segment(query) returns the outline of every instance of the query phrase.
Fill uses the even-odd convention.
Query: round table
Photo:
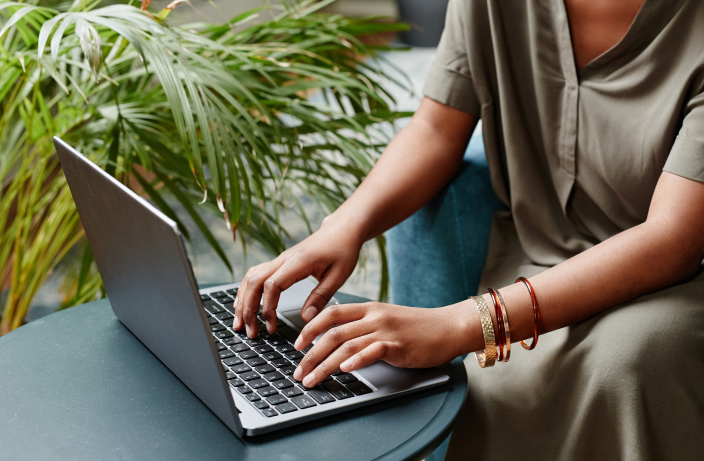
[[[242,439],[237,437],[144,346],[115,317],[107,300],[100,300],[53,314],[34,321],[0,338],[0,458],[10,460],[258,460],[332,460],[336,461],[374,459],[390,460],[423,459],[446,438],[465,398],[467,380],[463,362],[459,358],[447,365],[451,380],[448,385],[336,415],[270,434]],[[360,298],[340,293],[336,297],[343,303],[365,301]]]

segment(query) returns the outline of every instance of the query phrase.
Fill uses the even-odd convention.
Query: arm
[[[582,321],[611,307],[686,280],[696,273],[704,257],[704,184],[665,172],[661,176],[653,196],[646,222],[623,232],[576,256],[533,277],[531,281],[539,298],[543,333]],[[305,386],[314,386],[336,369],[348,372],[381,360],[403,367],[425,367],[438,365],[461,354],[483,349],[484,341],[477,312],[471,300],[438,309],[419,309],[375,303],[340,306],[328,309],[305,327],[296,343],[298,349],[304,348],[319,334],[328,331],[303,360],[293,376],[303,380]],[[531,337],[533,325],[532,304],[526,288],[521,284],[515,284],[501,289],[511,321],[511,340],[516,341]],[[489,295],[484,295],[488,305],[492,305]],[[341,326],[329,330],[334,323]],[[449,351],[448,344],[457,346]]]
[[[237,297],[234,327],[237,331],[246,326],[250,338],[258,335],[256,314],[261,300],[268,332],[274,332],[276,327],[275,311],[281,291],[312,274],[320,283],[304,304],[302,317],[309,321],[327,304],[333,295],[352,273],[357,262],[360,250],[364,242],[379,235],[412,214],[430,200],[455,174],[460,164],[469,139],[477,123],[477,118],[426,98],[411,121],[390,143],[369,175],[349,199],[336,211],[325,219],[320,229],[301,243],[289,249],[272,261],[250,269],[245,276]]]

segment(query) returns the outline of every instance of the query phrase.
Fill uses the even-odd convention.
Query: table
[[[107,300],[100,300],[53,314],[34,321],[0,338],[0,458],[10,460],[258,460],[390,460],[423,459],[446,438],[465,398],[467,382],[464,366],[459,358],[448,364],[451,384],[262,436],[239,439],[146,348],[115,317]],[[335,296],[343,303],[366,301],[360,298],[339,293]]]

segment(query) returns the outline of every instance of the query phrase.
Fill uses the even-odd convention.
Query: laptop
[[[444,367],[414,370],[397,368],[381,362],[350,373],[338,372],[315,388],[307,389],[292,378],[293,371],[307,351],[295,351],[293,344],[304,323],[299,313],[314,284],[308,280],[303,280],[282,293],[277,311],[277,332],[269,335],[260,320],[260,336],[250,340],[243,331],[232,330],[233,306],[240,283],[199,289],[180,233],[175,222],[55,136],[55,147],[103,281],[112,308],[117,318],[213,412],[237,436],[255,436],[446,383],[449,379]]]

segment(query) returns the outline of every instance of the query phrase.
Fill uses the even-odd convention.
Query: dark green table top
[[[391,460],[422,459],[441,443],[449,433],[465,397],[467,385],[465,369],[459,358],[447,366],[452,379],[449,385],[362,408],[263,436],[239,439],[147,349],[116,319],[107,300],[101,300],[44,317],[0,338],[0,458],[4,460],[258,460],[333,460],[337,461],[375,459]],[[340,302],[360,302],[360,298],[338,293]]]

